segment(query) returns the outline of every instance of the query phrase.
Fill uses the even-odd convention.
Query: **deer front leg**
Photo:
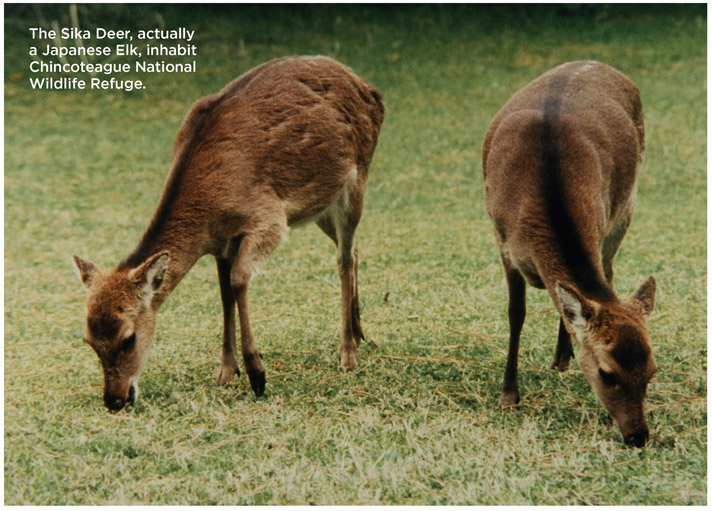
[[[505,264],[509,296],[508,314],[509,318],[510,332],[509,346],[506,366],[503,385],[499,402],[500,409],[518,404],[520,399],[517,380],[518,364],[518,351],[521,332],[526,313],[525,290],[525,282],[519,271]]]
[[[565,372],[569,367],[569,361],[574,356],[573,349],[571,342],[571,337],[564,324],[563,320],[560,318],[557,344],[553,362],[550,369],[559,369],[560,372]]]
[[[265,371],[262,362],[262,358],[256,346],[249,323],[247,296],[248,283],[232,286],[235,293],[239,315],[241,335],[241,345],[244,365],[252,388],[258,398],[264,394],[266,383]]]
[[[231,284],[230,274],[233,261],[228,259],[216,258],[224,320],[223,340],[221,365],[218,373],[216,382],[218,386],[225,385],[234,382],[235,375],[240,376],[236,354],[235,319],[235,307],[236,303],[235,296]]]
[[[237,256],[232,268],[230,275],[231,286],[237,303],[239,317],[241,337],[241,346],[244,364],[252,388],[256,396],[260,398],[264,393],[266,381],[262,358],[258,350],[250,327],[247,294],[249,284],[251,279],[261,265],[278,245],[284,237],[288,229],[284,218],[277,215],[271,221],[260,226],[250,233],[245,235],[240,244]]]

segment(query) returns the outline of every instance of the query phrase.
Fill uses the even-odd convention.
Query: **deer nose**
[[[109,394],[106,394],[104,397],[105,406],[111,411],[119,411],[125,407],[127,403],[121,398],[117,396]]]
[[[128,393],[128,397],[121,397],[115,394],[111,393],[105,393],[104,398],[105,405],[109,410],[113,412],[118,411],[124,408],[125,406],[134,404],[136,397],[136,389],[135,384],[132,383],[129,387]]]
[[[644,427],[627,436],[624,440],[627,445],[632,445],[636,447],[644,447],[649,437],[649,433],[647,427]]]

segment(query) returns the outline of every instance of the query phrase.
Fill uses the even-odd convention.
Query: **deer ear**
[[[650,277],[645,281],[633,295],[630,300],[630,301],[639,306],[643,314],[647,316],[651,313],[654,307],[656,288],[656,282],[654,278]]]
[[[591,327],[596,310],[595,304],[587,300],[583,297],[574,289],[561,283],[557,283],[555,289],[558,298],[560,302],[564,321],[569,325],[578,340],[582,340]]]
[[[75,270],[78,276],[86,288],[89,289],[91,285],[94,276],[100,273],[99,269],[92,263],[84,260],[75,255],[74,254],[73,261]]]
[[[148,259],[138,267],[129,272],[128,278],[139,287],[139,291],[146,304],[149,305],[153,296],[160,288],[164,280],[165,275],[170,258],[169,253],[165,251],[154,255]]]

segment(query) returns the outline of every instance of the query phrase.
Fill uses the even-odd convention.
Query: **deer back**
[[[289,224],[309,218],[333,201],[348,180],[355,177],[364,186],[384,115],[384,109],[380,92],[345,66],[327,57],[287,57],[268,62],[248,72],[224,87],[220,93],[198,100],[189,111],[180,129],[174,146],[172,164],[159,205],[139,247],[124,263],[130,266],[144,261],[157,238],[166,237],[166,223],[183,224],[188,231],[182,236],[202,241],[208,251],[215,251],[215,240],[234,236],[237,224],[259,224],[264,216],[285,213]]]
[[[549,279],[551,292],[557,280],[570,281],[595,293],[608,294],[600,259],[600,247],[605,236],[631,213],[638,167],[644,151],[644,130],[639,93],[634,84],[622,74],[606,65],[594,62],[573,62],[553,69],[532,82],[512,97],[495,117],[487,133],[483,147],[483,164],[488,212],[492,218],[500,245],[525,267],[530,283],[542,288]]]

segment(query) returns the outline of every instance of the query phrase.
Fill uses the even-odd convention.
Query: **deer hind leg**
[[[230,274],[231,285],[237,304],[240,325],[241,339],[241,348],[245,367],[252,389],[257,397],[263,396],[266,383],[265,373],[261,355],[258,350],[250,327],[247,294],[250,281],[261,265],[285,237],[287,230],[286,220],[280,217],[280,220],[245,234],[240,244],[237,256],[233,264]]]
[[[224,325],[221,366],[219,370],[216,383],[220,386],[232,383],[235,379],[235,375],[240,376],[236,354],[235,319],[235,306],[236,304],[235,295],[232,288],[230,275],[233,262],[231,259],[216,258],[222,304],[223,308]]]
[[[517,269],[513,268],[503,257],[505,267],[509,296],[508,311],[510,331],[509,347],[502,390],[500,395],[499,406],[503,408],[518,404],[520,399],[517,380],[518,364],[518,354],[520,337],[526,313],[526,304],[525,283],[524,279]]]
[[[360,321],[360,315],[357,279],[358,269],[358,253],[356,239],[356,230],[362,209],[363,194],[358,187],[347,185],[342,194],[316,221],[317,225],[337,244],[337,265],[341,283],[343,332],[340,350],[340,368],[347,370],[353,370],[357,365],[357,353],[360,342],[364,337]]]
[[[358,289],[358,245],[356,240],[354,240],[353,256],[354,258],[353,272],[354,276],[353,297],[351,305],[351,320],[353,333],[357,343],[360,344],[360,340],[366,340],[362,330],[360,319],[360,311]]]

